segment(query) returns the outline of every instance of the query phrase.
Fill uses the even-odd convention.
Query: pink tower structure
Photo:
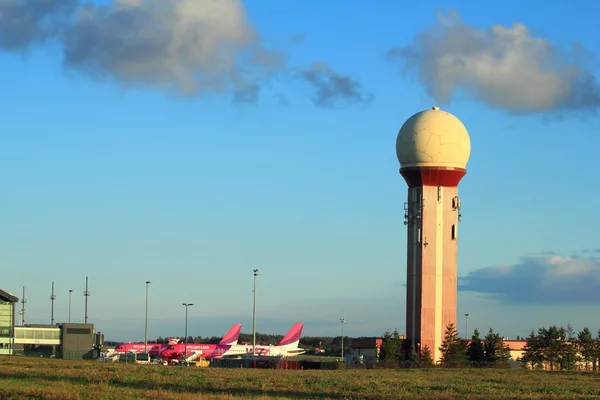
[[[404,206],[407,229],[407,278],[406,339],[418,351],[428,346],[436,363],[440,358],[440,348],[446,326],[452,322],[456,327],[458,223],[461,219],[461,203],[458,194],[458,185],[465,174],[471,148],[469,135],[465,127],[457,117],[434,106],[431,110],[422,111],[409,118],[402,126],[397,136],[396,153],[401,166],[400,173],[408,185],[408,199]]]

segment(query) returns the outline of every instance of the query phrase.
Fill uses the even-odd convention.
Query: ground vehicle
[[[129,363],[144,364],[151,364],[151,358],[149,353],[138,353],[131,351],[119,354],[119,362]]]

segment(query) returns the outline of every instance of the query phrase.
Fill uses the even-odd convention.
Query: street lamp
[[[184,357],[184,361],[187,357],[187,342],[188,336],[187,332],[188,322],[188,308],[189,306],[193,306],[193,303],[183,303],[183,307],[184,305],[186,307],[185,322],[185,333]]]
[[[68,322],[71,323],[71,296],[73,291],[71,288],[69,291],[69,307]]]
[[[341,326],[341,352],[342,360],[344,357],[344,336],[343,329],[345,321],[345,318],[340,318]]]
[[[148,337],[148,292],[149,284],[151,283],[150,281],[146,281],[146,299],[145,318],[145,353],[149,352],[148,351],[147,349]]]
[[[253,297],[253,356],[255,356],[256,336],[256,278],[259,274],[259,269],[253,269],[254,276]]]
[[[468,317],[471,315],[468,313],[466,313],[464,314],[465,318],[465,339],[468,339]]]

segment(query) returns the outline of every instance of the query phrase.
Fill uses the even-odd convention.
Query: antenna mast
[[[21,300],[22,306],[22,308],[20,312],[19,313],[21,322],[21,326],[24,326],[25,324],[25,304],[27,301],[25,297],[25,286],[23,286],[23,295]]]
[[[51,325],[54,325],[54,302],[55,298],[54,289],[54,281],[52,281],[52,292],[50,297],[51,303]]]
[[[87,324],[88,318],[88,298],[90,295],[90,293],[88,289],[88,278],[86,275],[86,289],[84,293],[85,299],[85,324]]]

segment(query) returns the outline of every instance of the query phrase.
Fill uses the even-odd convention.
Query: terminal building
[[[37,324],[29,324],[22,326],[15,326],[15,306],[19,299],[7,292],[0,290],[0,354],[11,355],[21,355],[51,357],[66,359],[93,359],[98,357],[103,345],[103,334],[96,331],[93,324],[71,323],[59,323],[55,325]]]
[[[19,299],[13,295],[0,289],[0,355],[9,355],[13,353],[14,343],[14,336],[15,306]]]
[[[38,325],[30,324],[23,326],[16,326],[14,340],[14,354],[19,354],[33,356],[52,357],[75,360],[98,358],[100,352],[103,344],[103,334],[95,331],[93,324],[71,323],[59,323],[55,325]]]

